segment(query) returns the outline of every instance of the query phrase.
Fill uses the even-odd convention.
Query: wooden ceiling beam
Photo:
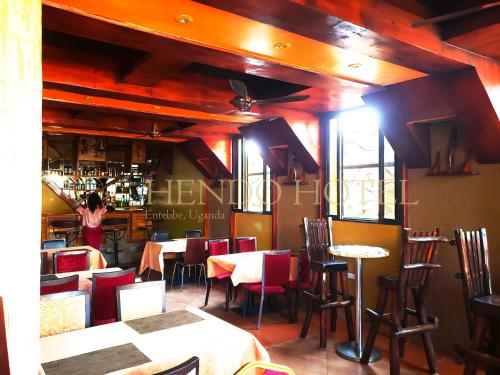
[[[187,0],[177,0],[167,7],[162,0],[147,0],[145,5],[138,8],[126,2],[91,2],[84,0],[43,0],[43,25],[48,28],[87,37],[97,34],[100,39],[106,34],[112,37],[110,42],[121,45],[126,44],[132,48],[165,56],[173,51],[190,60],[180,50],[164,48],[174,44],[187,46],[196,61],[198,50],[201,56],[214,52],[219,52],[226,56],[238,56],[247,63],[254,59],[257,69],[265,63],[307,72],[325,77],[334,77],[371,86],[380,86],[404,81],[424,76],[424,73],[392,63],[370,57],[360,52],[353,52],[298,35],[281,29]],[[188,12],[195,21],[191,24],[183,24],[176,22],[176,16]],[[274,47],[279,43],[288,43],[290,48],[281,49]],[[95,19],[101,24],[93,28],[88,26]],[[353,64],[362,64],[355,70],[349,67]],[[84,16],[78,23],[70,20]],[[214,63],[212,56],[209,63]]]
[[[130,114],[132,113],[153,116],[167,120],[176,120],[181,121],[188,120],[217,122],[221,122],[243,124],[254,122],[256,120],[241,116],[234,116],[222,114],[217,114],[198,111],[168,106],[145,103],[99,96],[94,96],[48,88],[43,88],[43,99],[44,103],[62,105],[70,108],[109,112],[114,113]]]
[[[188,62],[176,60],[167,60],[157,55],[145,54],[139,58],[139,60],[130,64],[125,69],[121,77],[121,81],[126,83],[144,86],[154,86],[163,80],[179,71],[187,65]]]

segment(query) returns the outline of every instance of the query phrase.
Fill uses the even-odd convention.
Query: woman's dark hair
[[[95,192],[94,192],[90,194],[87,200],[87,205],[89,209],[92,213],[94,212],[96,208],[101,207],[102,207],[102,201],[99,195]]]

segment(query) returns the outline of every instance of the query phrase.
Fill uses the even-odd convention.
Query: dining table
[[[40,373],[46,375],[121,374],[153,374],[176,366],[194,356],[200,359],[200,374],[233,374],[242,366],[251,361],[271,361],[268,352],[252,334],[194,307],[186,307],[185,309],[133,320],[107,324],[40,338]]]
[[[164,262],[163,264],[164,255],[169,253],[174,255],[173,259],[175,259],[175,255],[185,253],[187,244],[187,238],[179,238],[168,241],[158,242],[150,241],[146,242],[139,269],[139,274],[143,274],[147,269],[156,271],[161,273],[163,279],[164,277]]]
[[[356,284],[355,311],[355,340],[340,343],[336,345],[336,353],[341,357],[348,360],[359,362],[362,355],[363,346],[362,337],[362,285],[363,259],[372,259],[386,257],[390,254],[386,248],[364,245],[335,245],[330,247],[329,253],[334,256],[338,256],[348,258],[352,258],[356,260],[356,272],[355,276]],[[381,354],[380,350],[374,347],[370,357],[369,362],[375,362],[381,358]]]
[[[77,246],[60,248],[48,249],[41,249],[41,254],[46,254],[46,263],[44,268],[50,274],[54,272],[53,263],[53,259],[54,253],[59,252],[86,250],[90,251],[90,269],[92,270],[103,269],[107,267],[107,263],[102,253],[98,250],[90,246],[83,245],[81,246]]]
[[[236,286],[241,283],[254,283],[262,281],[262,277],[263,255],[265,251],[252,251],[250,252],[246,252],[222,255],[216,255],[208,257],[207,262],[207,277],[210,278],[229,273],[231,273],[231,280],[233,285]],[[289,280],[296,280],[298,269],[298,257],[292,256],[290,260],[290,269]]]

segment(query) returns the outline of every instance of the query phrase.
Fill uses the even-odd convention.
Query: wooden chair
[[[229,311],[229,302],[231,299],[231,288],[232,284],[231,279],[231,272],[228,272],[209,279],[207,283],[207,288],[205,302],[204,306],[207,306],[212,285],[213,281],[218,281],[225,282],[226,292],[225,311]],[[226,255],[230,253],[229,244],[229,238],[222,238],[220,239],[211,239],[207,241],[208,253],[209,256]]]
[[[399,274],[394,276],[381,276],[378,280],[380,290],[375,310],[366,309],[368,316],[371,320],[371,325],[361,360],[362,364],[368,364],[378,330],[381,323],[388,326],[390,330],[390,375],[400,374],[400,357],[404,357],[405,345],[409,335],[420,334],[422,338],[430,372],[435,373],[437,369],[430,332],[438,328],[438,318],[426,313],[425,296],[433,270],[441,267],[435,263],[440,243],[447,242],[446,238],[440,236],[440,230],[425,232],[416,232],[411,235],[409,229],[404,230]],[[389,292],[392,293],[392,305],[390,313],[383,313]],[[407,294],[411,290],[414,302],[415,309],[409,308]],[[417,323],[410,326],[409,316],[415,317]]]
[[[300,336],[302,338],[306,337],[312,317],[314,300],[319,304],[320,322],[320,347],[325,349],[327,341],[327,310],[330,310],[330,331],[336,331],[337,308],[343,308],[345,312],[349,340],[354,340],[354,331],[351,308],[353,304],[353,299],[348,296],[347,279],[347,262],[333,259],[329,254],[329,249],[333,238],[331,228],[331,218],[327,220],[323,219],[313,219],[303,218],[303,223],[305,234],[306,247],[309,261],[310,272],[312,273],[312,279],[309,290],[303,291],[303,295],[308,299],[307,303],[306,314]],[[340,282],[341,291],[337,291],[337,275]],[[342,296],[342,301],[338,301],[338,296]]]
[[[67,292],[48,294],[40,297],[40,337],[43,337],[85,328],[89,327],[90,320],[89,297],[88,291],[73,291]]]
[[[177,366],[173,368],[152,375],[199,375],[199,358],[195,356]]]
[[[464,374],[475,374],[479,367],[486,367],[489,373],[494,373],[494,368],[500,370],[500,359],[498,355],[500,348],[496,348],[496,357],[494,353],[494,347],[487,332],[489,321],[500,318],[500,295],[494,295],[492,291],[492,285],[489,261],[489,254],[486,229],[482,228],[475,231],[465,231],[461,229],[455,230],[455,243],[457,247],[462,280],[464,301],[470,338],[472,340],[470,349],[456,347],[457,351],[465,357],[466,363]]]
[[[166,293],[165,295],[166,283],[165,279],[160,281],[143,282],[121,285],[116,288],[117,314],[117,321],[129,320],[166,313]]]

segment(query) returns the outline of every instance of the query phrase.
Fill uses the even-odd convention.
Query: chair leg
[[[244,295],[243,312],[243,317],[246,318],[247,316],[247,312],[249,300],[249,292],[246,290],[244,290]]]
[[[323,273],[320,280],[321,284],[320,301],[319,303],[320,307],[320,348],[326,348],[328,331],[327,330],[327,322],[328,316],[327,312],[323,307],[324,303],[328,302],[328,291],[329,277],[329,273]]]
[[[148,268],[147,281],[149,281],[150,274],[151,270],[151,268]]]
[[[437,368],[433,346],[430,332],[426,332],[421,335],[425,350],[429,369],[433,373],[437,373]],[[418,316],[417,316],[419,324],[424,324],[427,319],[427,315],[422,295],[416,290],[414,289],[412,290],[415,306]]]
[[[209,280],[208,285],[207,283],[206,293],[205,302],[204,306],[207,306],[209,298],[210,291],[212,284],[212,280]]]
[[[182,267],[181,270],[181,291],[183,291],[184,279],[185,266],[180,266]]]
[[[390,343],[390,375],[399,375],[400,373],[400,367],[399,346],[399,339],[395,334],[394,332],[391,332]]]
[[[344,309],[349,341],[354,341],[354,327],[352,315],[351,306],[349,305]],[[339,272],[340,284],[342,295],[343,300],[345,301],[349,299],[348,292],[348,283],[347,272]]]
[[[331,272],[329,275],[329,286],[330,302],[333,302],[337,300],[338,296],[338,294],[336,284],[336,278],[337,272]],[[336,330],[337,316],[337,308],[332,308],[330,314],[330,330],[331,332],[335,332]]]
[[[309,297],[308,298],[308,299],[306,307],[306,313],[300,335],[303,338],[307,336],[307,334],[311,321],[313,310],[313,299]],[[314,293],[317,288],[318,278],[319,274],[316,272],[313,273],[312,287],[310,291],[312,293]]]
[[[233,302],[236,302],[237,300],[239,288],[240,287],[236,286],[234,288],[234,295]]]
[[[471,345],[471,350],[478,350],[483,342],[484,334],[487,324],[487,320],[484,316],[480,315],[476,315],[474,318],[473,331],[473,335]],[[464,371],[463,375],[475,375],[477,371],[478,367],[476,361],[466,359]]]
[[[180,263],[176,262],[174,265],[174,266],[171,282],[171,288],[173,288],[173,282],[175,277],[175,273],[177,266]],[[164,271],[164,276],[165,274],[165,269]]]
[[[298,312],[300,300],[300,289],[297,289],[295,293],[294,300],[294,312],[293,321],[294,323],[298,321]]]
[[[363,351],[362,357],[361,358],[360,363],[364,364],[368,364],[372,351],[378,331],[380,323],[380,319],[372,319],[370,328]],[[376,308],[376,312],[379,314],[383,314],[385,306],[387,299],[388,289],[382,288],[379,292]]]
[[[292,323],[293,323],[294,319],[294,315],[293,310],[291,296],[291,291],[287,289],[286,292],[287,303],[289,322]]]
[[[264,295],[263,290],[260,295],[260,299],[259,312],[257,324],[257,329],[260,329],[261,323],[262,314],[263,308],[264,299]]]
[[[229,311],[229,307],[230,291],[230,283],[228,280],[226,283],[226,287],[225,304],[225,310],[226,312]]]

